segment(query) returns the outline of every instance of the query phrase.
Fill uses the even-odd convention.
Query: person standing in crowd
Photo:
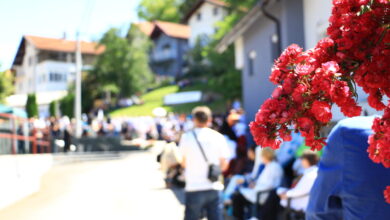
[[[183,156],[182,165],[185,170],[185,178],[186,184],[185,189],[186,193],[185,212],[185,220],[199,220],[204,209],[208,220],[219,220],[223,219],[222,212],[222,203],[220,197],[220,191],[223,190],[223,184],[218,181],[213,181],[208,178],[210,165],[219,166],[221,170],[227,169],[227,160],[229,152],[226,140],[221,134],[216,131],[208,128],[212,121],[212,111],[207,107],[196,107],[192,112],[194,124],[194,129],[183,134],[179,144],[179,148]]]
[[[57,144],[54,144],[56,140],[61,139],[61,132],[59,123],[56,118],[51,118],[50,125],[50,132],[52,147],[52,151],[53,153],[57,153],[58,152],[58,148]]]
[[[280,188],[276,191],[281,199],[281,206],[287,208],[285,211],[287,216],[295,216],[295,219],[305,219],[305,213],[308,203],[309,199],[310,191],[317,177],[317,173],[318,169],[317,165],[319,158],[316,152],[308,150],[303,153],[301,157],[301,164],[304,169],[304,173],[302,176],[298,176],[292,184],[290,189]]]
[[[18,142],[18,154],[25,154],[26,152],[25,145],[25,141],[21,139],[18,139],[17,144]],[[20,137],[24,136],[23,127],[22,123],[20,126],[19,124],[17,131],[17,135]]]
[[[71,135],[71,125],[67,125],[64,130],[64,138],[63,136],[64,142],[64,152],[68,152],[70,151],[71,141],[72,136]]]

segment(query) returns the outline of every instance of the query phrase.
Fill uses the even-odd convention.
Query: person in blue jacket
[[[335,127],[330,134],[319,165],[318,177],[311,191],[309,205],[305,215],[307,220],[390,220],[390,204],[386,203],[384,197],[384,191],[387,185],[390,185],[390,169],[386,169],[382,164],[375,163],[369,159],[367,151],[368,145],[368,138],[372,131],[371,129],[374,117],[357,117],[341,120]]]

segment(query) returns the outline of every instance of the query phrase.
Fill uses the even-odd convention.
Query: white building
[[[304,18],[304,27],[305,45],[305,49],[309,49],[315,47],[319,40],[327,36],[326,32],[329,25],[329,21],[328,20],[331,15],[332,9],[332,1],[314,0],[303,0]],[[369,106],[367,102],[368,94],[364,92],[361,87],[357,87],[358,99],[359,104],[363,107],[364,114],[371,115],[376,114],[380,115],[383,112],[379,112]],[[333,120],[337,121],[343,119],[345,116],[341,112],[338,107],[334,105],[332,110],[333,116]]]
[[[51,101],[58,100],[66,96],[69,85],[75,81],[75,61],[76,41],[60,39],[32,36],[23,36],[15,57],[12,67],[15,77],[15,94],[6,99],[7,105],[19,108],[24,108],[27,98],[27,94],[35,93],[37,97],[37,101],[42,115],[47,115],[48,110],[48,106]],[[97,56],[105,50],[104,46],[100,46],[96,43],[90,42],[81,42],[81,48],[83,64],[84,69],[89,67],[94,61]]]
[[[50,38],[33,36],[24,36],[22,39],[16,54],[12,67],[15,74],[15,94],[23,94],[60,91],[66,91],[70,83],[74,81],[75,67],[75,60],[76,42],[71,40]],[[91,42],[81,42],[81,48],[84,67],[88,66],[92,64],[96,56],[104,51],[104,47]]]
[[[216,23],[223,20],[228,13],[227,9],[227,5],[224,1],[218,0],[199,0],[189,12],[185,17],[185,21],[191,30],[191,34],[189,39],[189,43],[190,47],[194,46],[198,38],[203,36],[208,37],[212,35],[216,32],[217,28]]]
[[[304,26],[305,48],[308,49],[313,48],[317,43],[322,38],[326,37],[326,31],[329,24],[328,20],[331,14],[332,5],[332,1],[314,0],[303,0],[304,22]]]

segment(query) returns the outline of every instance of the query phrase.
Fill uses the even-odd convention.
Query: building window
[[[170,50],[171,49],[171,45],[170,44],[167,44],[163,45],[163,51],[166,52]]]
[[[67,54],[62,52],[58,54],[58,60],[61,61],[66,61],[66,56]]]
[[[57,53],[53,52],[50,52],[48,56],[49,60],[58,60],[59,57]]]
[[[248,61],[249,75],[252,76],[254,75],[254,70],[255,60],[257,55],[256,51],[252,50],[249,54],[248,57]]]
[[[213,10],[213,15],[216,16],[217,16],[219,12],[219,8],[218,7],[214,7]]]
[[[58,73],[54,72],[50,72],[49,77],[49,81],[54,82],[66,82],[67,80],[67,78],[65,74]]]
[[[31,66],[33,65],[34,57],[32,56],[30,56],[28,60],[28,65]]]
[[[197,15],[197,19],[199,22],[202,18],[202,15],[203,14],[199,13]]]
[[[76,62],[75,55],[76,54],[72,53],[70,55],[70,62],[75,63]]]

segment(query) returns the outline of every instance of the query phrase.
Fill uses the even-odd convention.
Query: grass
[[[196,85],[180,90],[178,86],[172,85],[156,89],[141,96],[141,98],[145,103],[141,105],[127,107],[115,110],[109,114],[113,117],[119,117],[124,116],[131,117],[144,116],[148,116],[152,115],[152,110],[158,107],[163,107],[169,112],[189,114],[194,107],[201,105],[207,105],[201,102],[167,106],[164,107],[163,100],[166,95],[178,92],[185,91],[191,91],[198,90],[205,91],[204,86],[200,85]],[[214,112],[219,113],[223,113],[225,109],[225,100],[218,100],[213,102],[208,105]]]

